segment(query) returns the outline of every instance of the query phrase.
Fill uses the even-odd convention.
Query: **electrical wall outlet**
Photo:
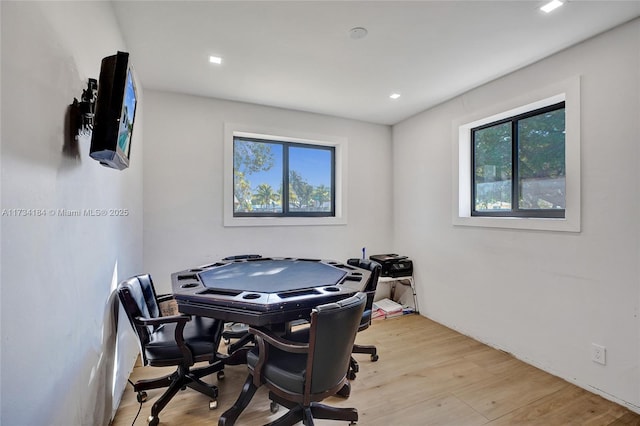
[[[592,344],[592,361],[604,365],[606,365],[606,349],[604,346],[593,343]]]

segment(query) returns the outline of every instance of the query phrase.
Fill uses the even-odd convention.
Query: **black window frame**
[[[235,154],[235,144],[236,140],[255,142],[282,146],[282,208],[282,213],[270,212],[237,212],[233,208],[233,217],[308,217],[336,217],[336,153],[335,146],[316,144],[312,144],[301,142],[285,141],[277,139],[270,139],[239,136],[233,135],[233,151]],[[297,211],[291,212],[289,202],[289,148],[297,148],[302,148],[329,151],[331,155],[331,194],[330,196],[331,206],[329,211]],[[232,173],[235,173],[236,165],[234,160]],[[235,176],[231,180],[235,188]]]
[[[520,181],[518,171],[518,156],[519,146],[518,121],[549,112],[565,109],[565,101],[561,101],[553,104],[513,116],[481,125],[470,129],[471,157],[471,216],[484,217],[512,217],[535,218],[557,218],[564,219],[566,216],[566,209],[523,209],[519,207],[519,203],[520,189],[518,183]],[[476,171],[475,132],[481,130],[503,124],[511,122],[511,165],[512,169],[511,184],[511,210],[486,210],[480,211],[476,210]],[[565,139],[565,153],[566,151],[566,137]]]

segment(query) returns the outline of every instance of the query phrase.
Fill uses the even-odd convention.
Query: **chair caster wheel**
[[[371,361],[374,362],[378,361],[379,357],[377,354],[373,354],[372,356],[371,354]]]
[[[225,337],[224,341],[225,345],[229,345],[231,341],[231,339],[226,339]]]
[[[347,382],[335,395],[343,398],[348,398],[350,395],[351,388],[349,384]]]
[[[147,401],[147,393],[144,391],[140,391],[142,392],[138,392],[137,396],[137,400],[139,403],[143,403]]]
[[[147,420],[148,425],[151,426],[157,426],[159,423],[159,418],[154,416],[149,416]]]
[[[218,404],[217,400],[211,400],[209,403],[209,409],[212,410],[216,409],[218,405]]]
[[[355,372],[354,372],[350,370],[347,375],[348,380],[354,380],[356,379],[356,375]]]
[[[270,411],[271,413],[275,413],[278,412],[279,408],[279,405],[275,402],[271,401],[270,406]]]
[[[225,374],[223,370],[221,370],[217,372],[217,379],[219,380],[223,380],[225,378]]]

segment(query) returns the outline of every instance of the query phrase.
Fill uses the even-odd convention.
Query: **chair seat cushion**
[[[297,393],[303,393],[304,389],[304,379],[306,374],[307,354],[294,354],[285,352],[273,347],[269,347],[269,358],[263,369],[263,376],[265,380],[278,387],[290,392]],[[259,357],[257,346],[248,352],[247,357],[247,363],[252,369],[256,365]]]
[[[175,341],[175,323],[167,323],[157,328],[154,332],[150,334],[150,340],[145,349],[145,355],[150,365],[159,364],[166,365],[179,363],[182,359],[183,355]],[[215,352],[215,336],[218,330],[219,325],[216,320],[208,318],[198,317],[193,317],[191,321],[187,322],[183,332],[184,340],[192,352],[194,358],[201,356],[213,355]]]

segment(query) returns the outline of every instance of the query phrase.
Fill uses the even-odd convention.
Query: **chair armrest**
[[[185,323],[191,320],[191,315],[179,314],[181,315],[175,315],[162,317],[152,318],[136,317],[136,321],[142,325],[152,326],[156,327],[166,323]]]
[[[250,327],[248,331],[251,334],[255,336],[256,343],[258,347],[258,359],[253,369],[253,382],[254,386],[258,387],[261,385],[263,368],[269,356],[269,347],[271,346],[290,353],[308,353],[309,349],[309,344],[307,343],[293,342],[276,335],[270,329],[262,328]]]
[[[184,314],[175,315],[155,318],[135,317],[137,322],[143,325],[157,327],[165,324],[176,323],[174,335],[174,340],[182,353],[186,364],[189,365],[193,365],[194,363],[193,353],[189,345],[185,342],[183,334],[186,323],[192,320],[192,316]]]
[[[294,353],[306,353],[309,349],[309,344],[307,343],[296,342],[288,340],[276,335],[268,329],[260,328],[250,327],[248,332],[262,338],[266,342],[275,347],[284,351]]]
[[[171,293],[169,294],[164,294],[158,295],[157,294],[156,299],[158,303],[172,300],[173,299],[173,295]]]

